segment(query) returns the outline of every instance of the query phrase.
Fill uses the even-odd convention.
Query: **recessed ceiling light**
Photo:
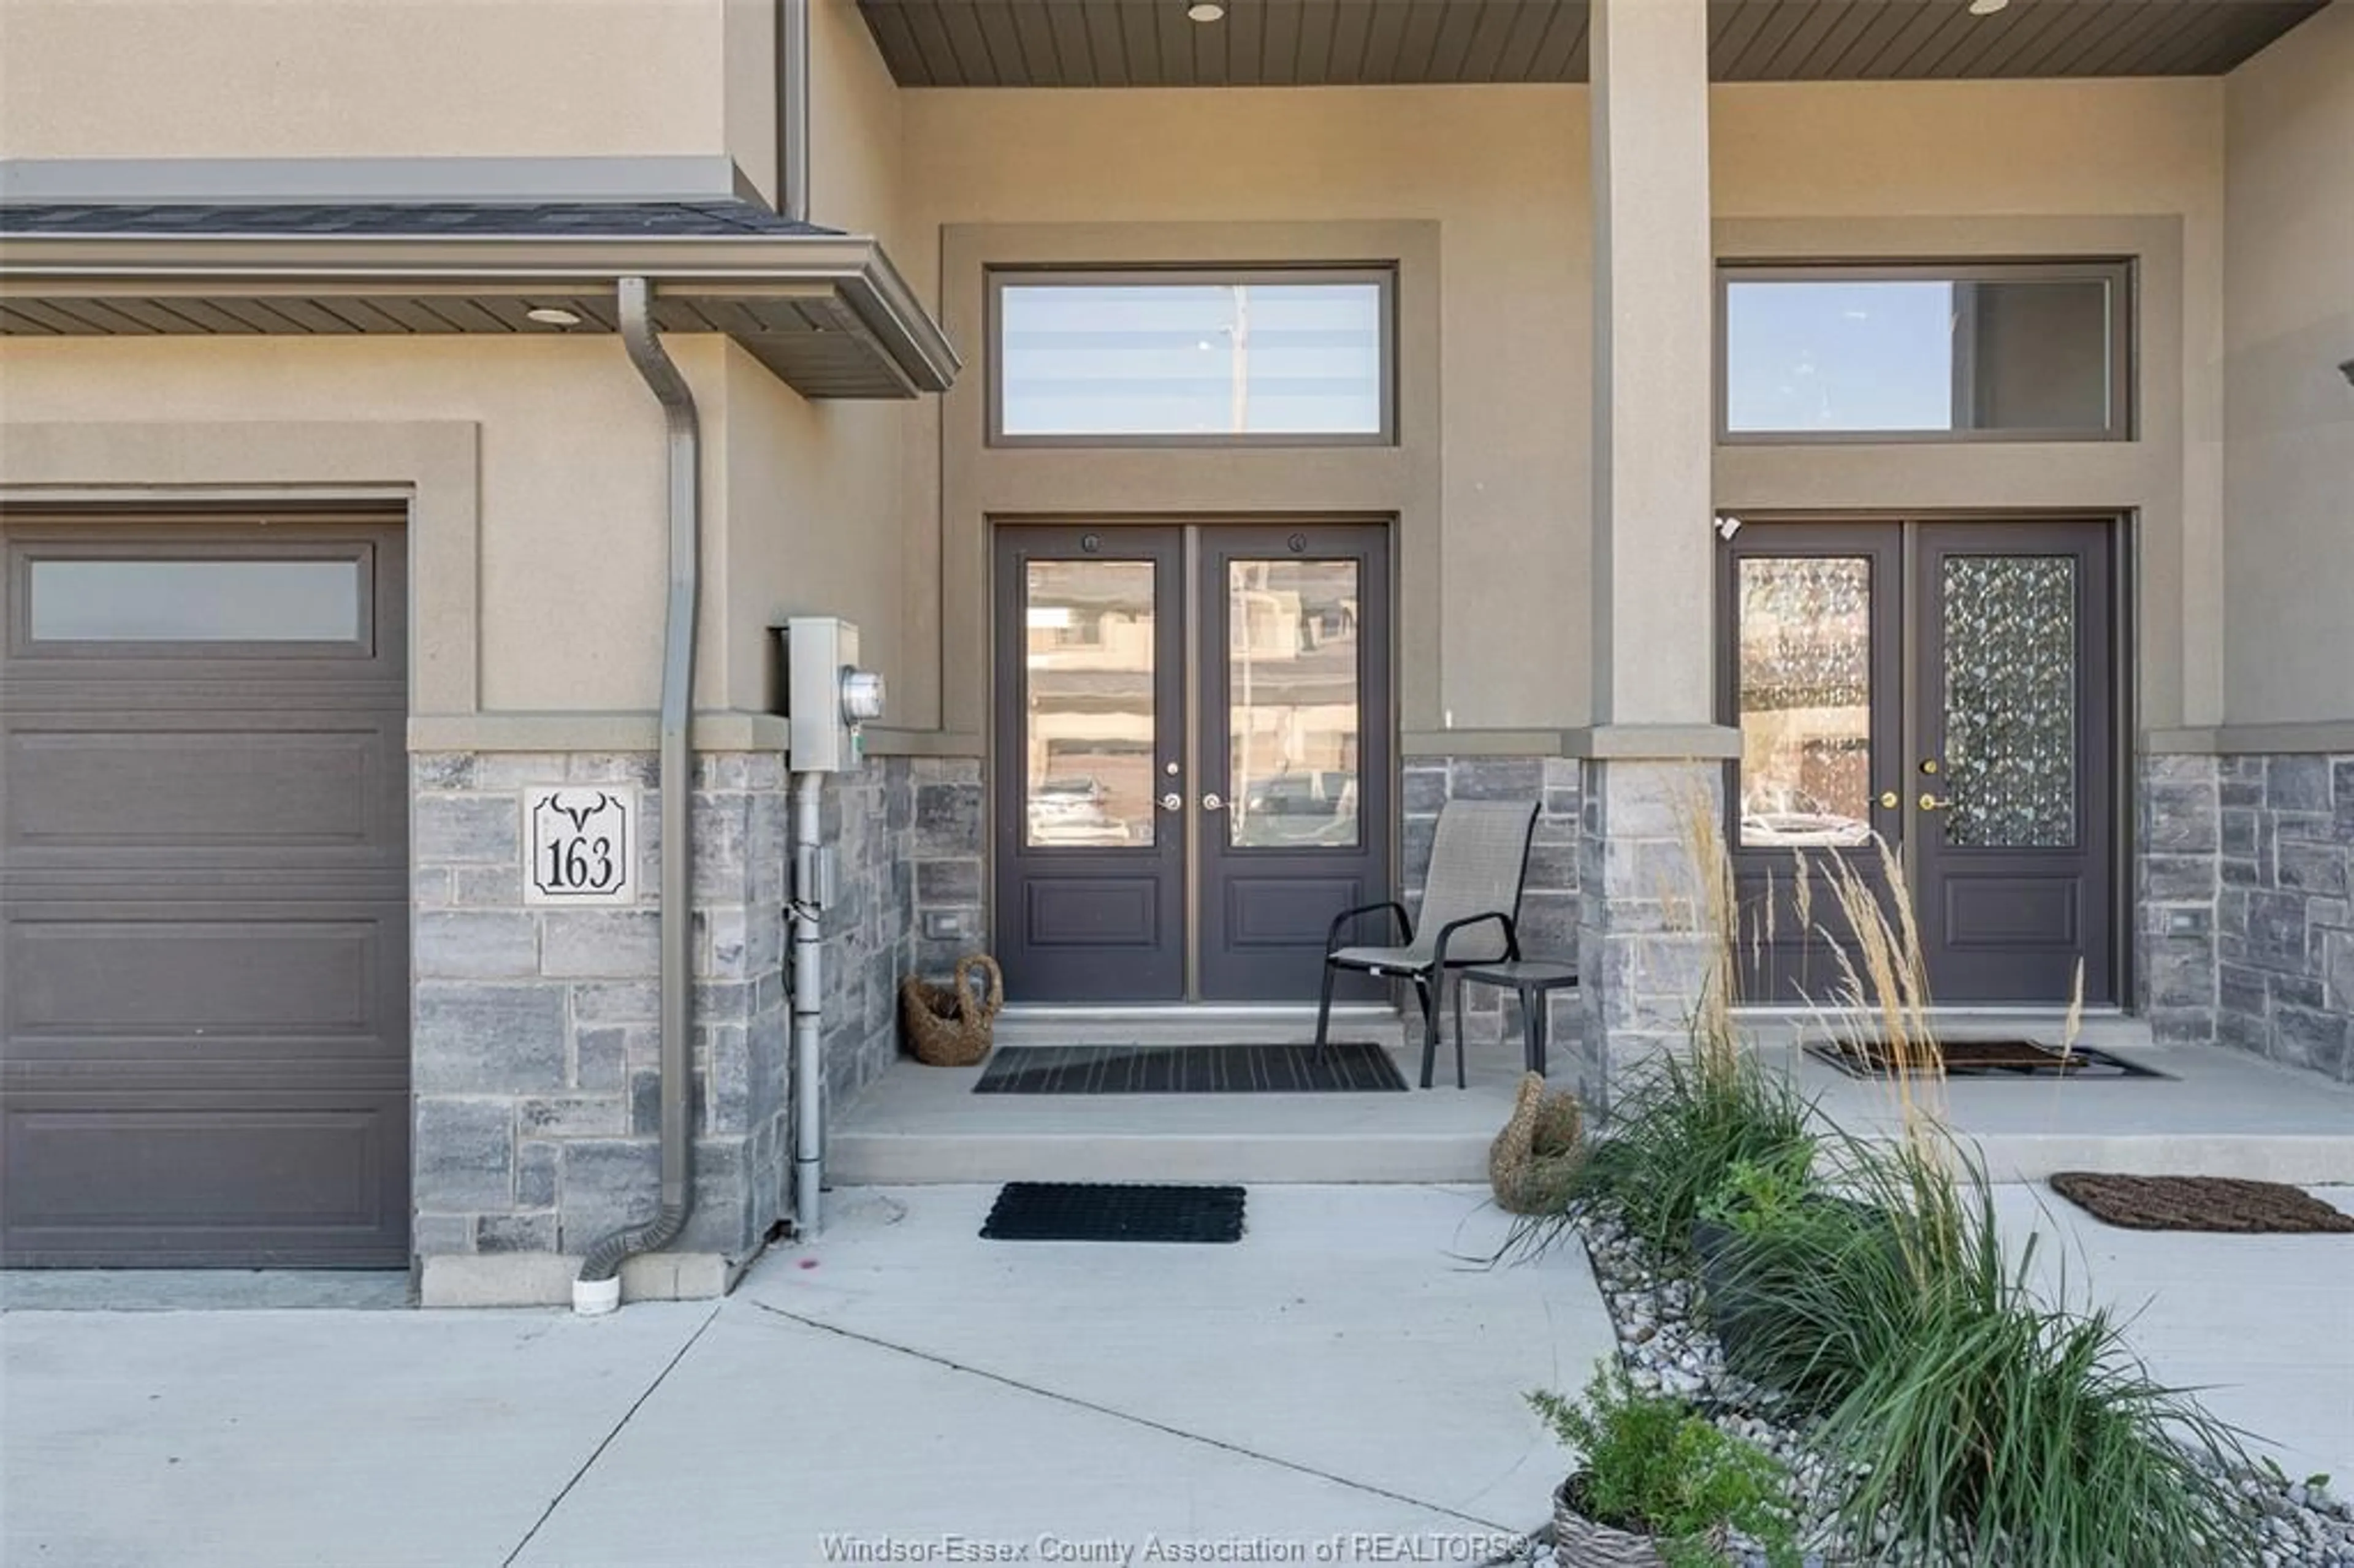
[[[2007,9],[2009,0],[1970,0],[1967,9],[1970,15],[1981,16],[1990,16]]]
[[[1198,0],[1187,7],[1186,16],[1194,22],[1204,24],[1215,22],[1223,18],[1225,13],[1225,6],[1215,0]]]
[[[528,320],[541,324],[560,327],[569,327],[580,324],[582,319],[578,313],[566,309],[552,307],[532,308],[525,313]]]

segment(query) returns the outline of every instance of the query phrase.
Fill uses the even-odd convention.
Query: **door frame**
[[[1180,567],[1185,609],[1182,636],[1182,770],[1189,795],[1197,795],[1201,764],[1198,715],[1202,688],[1201,607],[1193,602],[1204,567],[1202,530],[1226,527],[1365,526],[1382,529],[1385,595],[1380,655],[1388,663],[1390,692],[1384,712],[1361,714],[1361,733],[1371,735],[1378,725],[1388,758],[1390,806],[1387,821],[1370,830],[1380,837],[1393,894],[1401,890],[1404,862],[1401,521],[1396,513],[1342,511],[1219,511],[1052,512],[1012,511],[985,514],[988,610],[984,630],[987,677],[993,690],[1002,644],[1004,600],[997,579],[1002,531],[1012,527],[1175,528],[1182,532]],[[1000,726],[1000,704],[991,699],[981,711],[984,842],[990,847],[982,879],[984,928],[993,934],[1002,932],[1001,867],[995,841],[1004,789],[1002,747],[1011,743]],[[1233,1008],[1257,1004],[1203,1000],[1200,991],[1200,846],[1189,833],[1182,875],[1183,980],[1177,1000],[1060,1003],[1047,1005]]]
[[[2138,820],[2140,512],[2133,507],[1985,507],[1881,508],[1852,510],[1720,508],[1746,526],[1801,525],[1811,531],[1861,525],[1896,528],[1903,535],[1900,556],[1908,567],[1914,557],[1914,538],[1922,526],[1962,524],[1998,529],[2012,524],[2070,523],[2101,527],[2108,572],[2107,698],[2112,716],[2105,805],[2112,814],[2111,863],[2098,882],[2109,900],[2112,936],[2108,979],[2114,1001],[2092,1010],[2135,1012],[2139,964],[2134,869],[2140,851]],[[1736,727],[1734,670],[1728,654],[1737,624],[1733,549],[1728,536],[1714,550],[1715,645],[1712,650],[1718,722]],[[1907,568],[1898,589],[1907,630],[1899,657],[1905,713],[1913,705],[1920,654],[1910,629],[1917,624],[1917,584]],[[1738,758],[1725,764],[1726,844],[1735,844]],[[1910,768],[1898,784],[1908,845],[1918,816]],[[1771,1011],[1793,1004],[1765,1002],[1747,1004]],[[2086,990],[2097,990],[2088,973]]]

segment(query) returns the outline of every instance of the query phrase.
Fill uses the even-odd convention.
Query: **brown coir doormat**
[[[2354,1233],[2354,1218],[2294,1186],[2265,1181],[2209,1177],[2158,1177],[2061,1171],[2049,1178],[2054,1191],[2109,1224],[2133,1229],[2237,1233]]]

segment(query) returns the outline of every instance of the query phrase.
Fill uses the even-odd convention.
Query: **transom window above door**
[[[997,270],[990,274],[989,437],[997,445],[1241,445],[1384,444],[1394,440],[1394,272],[1385,267],[1336,270],[1282,269],[1228,272]]]
[[[1727,442],[2130,440],[2131,271],[2126,262],[1873,266],[1736,264],[1719,270],[1720,438]]]

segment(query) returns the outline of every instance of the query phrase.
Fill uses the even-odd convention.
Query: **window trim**
[[[2129,257],[1814,261],[1719,257],[1715,269],[1712,334],[1712,416],[1715,443],[1725,446],[2026,444],[2064,442],[2131,442],[2138,440],[2138,308],[2137,266]],[[1879,281],[2021,282],[2101,281],[2108,284],[2109,418],[2102,426],[2031,429],[1875,430],[1734,430],[1730,427],[1729,291],[1734,282]]]
[[[993,449],[1188,449],[1391,447],[1399,445],[1398,323],[1398,263],[1391,260],[1342,263],[1201,267],[1193,265],[1128,265],[1103,267],[993,265],[985,269],[983,311],[985,383],[983,446]],[[1005,287],[1227,286],[1240,284],[1343,284],[1378,288],[1379,429],[1356,432],[1284,432],[1039,434],[1007,433],[1003,422],[1004,356],[1000,351]]]

